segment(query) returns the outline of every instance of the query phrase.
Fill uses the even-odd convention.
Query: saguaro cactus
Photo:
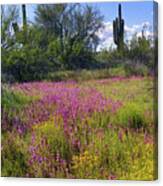
[[[23,22],[23,26],[25,30],[27,24],[26,11],[26,7],[24,3],[22,6],[22,12]]]
[[[123,42],[124,38],[124,20],[122,18],[121,8],[121,4],[119,4],[118,9],[118,19],[116,16],[116,18],[113,22],[113,33],[114,41],[117,46],[118,50],[123,50],[124,40]]]
[[[22,6],[21,4],[22,10],[22,19],[23,29],[25,32],[27,24],[26,11],[26,7],[24,3]],[[14,32],[17,33],[19,31],[19,27],[17,22],[13,22],[12,25]]]

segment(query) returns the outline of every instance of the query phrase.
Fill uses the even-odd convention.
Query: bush
[[[136,63],[134,61],[132,62],[126,63],[124,67],[125,68],[126,76],[129,76],[127,77],[135,75],[136,76],[147,76],[149,73],[149,69],[144,64]]]
[[[125,77],[126,76],[126,72],[124,67],[122,64],[121,66],[114,68],[110,68],[109,70],[111,78],[112,77]]]
[[[4,83],[14,83],[16,81],[13,75],[5,73],[2,73],[1,76],[1,82]]]

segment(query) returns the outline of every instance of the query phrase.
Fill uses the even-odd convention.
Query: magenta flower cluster
[[[31,144],[29,147],[29,152],[28,150],[29,156],[28,165],[30,168],[29,173],[25,176],[30,177],[56,177],[58,176],[63,177],[68,176],[68,166],[66,160],[65,160],[61,157],[59,152],[58,152],[55,154],[52,153],[49,145],[46,138],[44,137],[43,136],[39,142],[38,142],[35,136],[35,134],[33,134],[31,140]]]
[[[114,112],[121,106],[121,102],[116,102],[110,99],[107,99],[100,93],[95,89],[91,88],[87,88],[81,87],[76,83],[72,81],[72,82],[49,83],[45,82],[41,83],[37,82],[33,83],[29,83],[17,84],[14,86],[12,88],[22,92],[28,96],[36,97],[36,100],[31,103],[24,108],[20,113],[16,113],[11,122],[14,127],[16,128],[19,133],[22,133],[28,129],[32,126],[48,120],[51,115],[54,119],[54,123],[58,124],[56,118],[60,117],[63,119],[64,129],[66,131],[71,130],[76,127],[76,120],[83,120],[87,117],[90,117],[93,113],[106,111]],[[6,117],[6,123],[7,121],[7,116],[3,115]]]

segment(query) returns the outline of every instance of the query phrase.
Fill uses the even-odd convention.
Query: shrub
[[[1,82],[4,83],[14,83],[15,81],[15,79],[13,75],[5,73],[2,73],[1,76]]]
[[[134,60],[133,62],[127,63],[125,64],[124,69],[125,67],[126,76],[134,76],[132,75],[139,76],[147,76],[149,72],[149,69],[143,64],[138,63],[134,64]]]
[[[119,77],[117,76],[121,77],[125,77],[126,76],[126,72],[124,68],[124,66],[120,66],[115,68],[110,68],[109,70],[111,78],[112,77]]]

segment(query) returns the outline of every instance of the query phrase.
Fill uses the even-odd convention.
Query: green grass
[[[5,109],[8,113],[10,109],[12,112],[13,108],[15,110],[20,110],[26,105],[30,103],[30,102],[34,99],[30,97],[25,95],[22,93],[14,90],[14,91],[9,88],[8,86],[4,85],[3,84],[2,89],[1,104],[4,110]]]
[[[154,105],[154,96],[153,81],[151,78],[145,77],[143,78],[133,79],[129,78],[121,80],[113,81],[111,80],[113,79],[103,80],[98,82],[96,81],[89,81],[81,83],[81,86],[86,86],[90,87],[95,88],[101,92],[104,96],[112,99],[116,101],[121,101],[123,105],[118,111],[116,114],[111,116],[109,121],[115,125],[117,124],[120,126],[135,128],[139,128],[143,127],[147,129],[149,131],[153,132],[154,124],[154,115],[153,111]]]

